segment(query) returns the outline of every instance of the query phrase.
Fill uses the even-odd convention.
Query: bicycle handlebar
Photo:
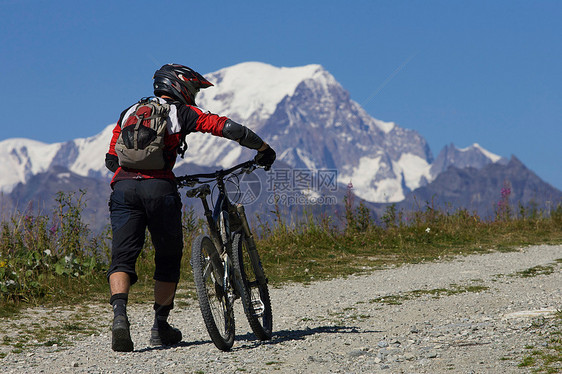
[[[187,186],[196,184],[200,183],[199,179],[219,179],[224,177],[232,173],[237,170],[247,168],[249,173],[254,170],[258,166],[254,160],[250,160],[239,164],[225,170],[218,170],[212,173],[205,173],[199,174],[187,175],[176,177],[176,181],[179,186]]]

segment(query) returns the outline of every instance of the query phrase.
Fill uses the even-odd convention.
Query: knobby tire
[[[271,304],[268,287],[266,282],[258,282],[255,273],[259,271],[263,275],[263,269],[257,251],[254,254],[255,258],[254,262],[251,261],[250,256],[249,246],[245,236],[239,233],[234,236],[232,249],[233,257],[232,262],[236,272],[241,275],[244,286],[241,291],[241,297],[247,319],[252,330],[259,340],[270,340],[272,336],[272,313]],[[260,268],[255,270],[254,266]]]
[[[219,283],[215,280],[217,276],[223,276],[217,271],[213,271],[213,267],[210,259],[210,253],[216,250],[212,240],[207,236],[202,235],[193,240],[192,249],[191,263],[193,270],[194,280],[200,308],[205,325],[210,336],[213,342],[217,348],[223,351],[229,351],[233,345],[235,336],[235,328],[233,306],[229,299],[224,293]]]

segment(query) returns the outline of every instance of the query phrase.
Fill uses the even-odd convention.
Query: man
[[[181,202],[172,170],[178,153],[182,150],[185,136],[192,132],[203,132],[237,141],[240,145],[257,150],[256,163],[270,168],[276,157],[275,151],[251,130],[227,118],[206,112],[196,106],[195,99],[198,92],[213,85],[201,75],[188,67],[176,64],[166,64],[155,72],[153,85],[156,98],[151,98],[156,105],[166,108],[164,136],[160,163],[165,167],[154,168],[150,167],[135,168],[135,164],[127,163],[119,145],[123,143],[123,138],[137,121],[142,124],[148,122],[144,115],[139,116],[140,106],[150,101],[140,102],[123,111],[115,127],[105,162],[108,169],[114,172],[111,184],[113,190],[109,204],[113,236],[111,265],[108,271],[108,277],[111,294],[110,302],[114,312],[112,331],[112,350],[117,351],[133,351],[126,309],[129,289],[138,279],[135,269],[136,260],[143,246],[146,227],[150,231],[155,250],[154,299],[155,318],[150,337],[150,345],[171,345],[180,342],[182,338],[181,332],[168,324],[167,319],[172,308],[176,289],[179,278],[183,244],[181,218]],[[140,132],[134,136],[135,142],[142,137]]]

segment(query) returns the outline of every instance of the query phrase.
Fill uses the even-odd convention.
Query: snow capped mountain
[[[284,67],[280,68],[258,62],[246,62],[205,75],[215,86],[202,90],[198,97],[197,102],[200,107],[217,114],[226,116],[251,128],[271,142],[271,138],[267,132],[263,132],[262,129],[284,100],[295,96],[303,86],[313,87],[317,93],[312,99],[317,100],[326,95],[330,95],[330,90],[334,87],[344,91],[332,75],[319,65],[311,65],[289,68]],[[219,138],[210,138],[204,134],[190,134],[189,139],[190,151],[186,154],[185,163],[203,163],[207,166],[218,165],[225,167],[245,157],[250,157],[251,153],[242,149],[232,142]],[[305,152],[300,151],[301,155],[292,161],[293,149],[289,149],[280,159],[287,160],[292,167],[298,164],[314,169],[318,168],[314,163],[304,162]],[[375,126],[379,127],[381,131],[388,132],[393,128],[394,124],[376,120],[370,118]],[[317,127],[323,124],[308,121],[304,114],[300,112],[299,117],[307,122],[307,126]],[[283,142],[277,144],[274,140],[272,145],[276,145],[278,150],[285,149]],[[200,155],[205,155],[203,161]]]
[[[13,138],[0,142],[0,171],[1,179],[0,192],[9,192],[20,182],[25,182],[32,176],[48,169],[50,162],[60,148],[60,144],[47,144],[37,141],[21,138]]]
[[[445,171],[441,172],[432,182],[407,195],[405,199],[397,204],[397,208],[406,211],[411,211],[413,207],[419,207],[429,203],[432,208],[452,213],[462,206],[470,212],[477,212],[481,218],[493,218],[498,210],[498,203],[502,198],[501,189],[505,187],[505,182],[509,182],[510,190],[509,199],[512,206],[526,207],[547,212],[558,203],[562,201],[562,192],[542,180],[513,155],[509,161],[489,153],[491,158],[486,165],[479,167],[450,167]],[[456,152],[478,151],[485,153],[477,144]],[[379,214],[383,214],[384,209],[379,209]],[[497,162],[491,162],[494,158]]]
[[[323,85],[334,84],[336,80],[319,65],[312,65],[290,68],[283,67],[279,68],[261,62],[246,62],[223,69],[205,76],[215,85],[202,91],[199,95],[197,101],[200,106],[215,113],[226,115],[234,120],[251,126],[255,131],[259,131],[262,126],[275,110],[279,102],[286,96],[292,96],[300,83],[305,80],[311,79]]]
[[[19,183],[25,183],[33,176],[46,171],[55,166],[63,166],[80,176],[101,177],[106,177],[110,175],[105,167],[104,159],[114,125],[110,125],[97,135],[87,138],[77,139],[63,143],[48,144],[33,140],[20,138],[8,139],[0,142],[0,192],[9,193]]]
[[[200,106],[214,113],[227,116],[253,129],[268,141],[279,153],[278,158],[293,167],[316,170],[329,168],[338,170],[340,183],[352,181],[357,195],[369,201],[398,201],[403,198],[405,193],[421,185],[429,176],[429,165],[432,160],[432,155],[424,139],[414,131],[402,129],[392,122],[385,122],[372,118],[358,104],[351,100],[346,90],[320,64],[293,68],[278,68],[262,63],[250,62],[239,64],[205,76],[216,85],[203,91],[197,101]],[[218,138],[210,138],[203,134],[192,134],[187,138],[190,146],[184,162],[225,167],[242,159],[252,157],[252,153],[240,148],[237,144]]]
[[[447,170],[450,166],[454,166],[458,168],[473,167],[479,169],[491,163],[497,163],[506,164],[508,160],[484,149],[478,144],[476,143],[468,147],[460,149],[451,144],[443,148],[431,166],[430,173],[432,180],[441,173]]]
[[[279,159],[293,168],[338,170],[338,183],[352,183],[357,196],[372,202],[396,202],[402,200],[410,191],[427,184],[450,165],[479,167],[502,159],[476,145],[460,150],[451,145],[445,148],[434,162],[430,149],[424,138],[415,131],[402,128],[392,122],[386,122],[373,118],[362,109],[360,105],[350,99],[348,92],[320,64],[289,68],[273,66],[257,62],[246,62],[205,75],[215,86],[202,91],[197,101],[200,107],[223,116],[227,116],[253,129],[277,150]],[[104,165],[104,158],[114,125],[110,125],[97,135],[64,143],[48,144],[26,139],[10,139],[0,142],[0,190],[8,193],[19,183],[26,183],[32,176],[57,166],[61,166],[82,177],[107,178],[109,174]],[[234,141],[195,132],[187,137],[189,147],[184,159],[178,159],[177,167],[190,165],[227,167],[254,156],[255,152],[241,147]]]

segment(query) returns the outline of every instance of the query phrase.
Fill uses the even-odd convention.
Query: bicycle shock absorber
[[[229,216],[228,212],[224,210],[220,212],[218,223],[219,223],[219,230],[221,237],[223,243],[227,243],[230,237],[230,229]]]
[[[248,222],[246,217],[245,210],[244,206],[239,204],[236,208],[241,218],[241,223],[245,234],[247,238],[250,249],[251,249],[255,250],[256,248],[255,242],[253,236],[253,235],[250,230]]]

